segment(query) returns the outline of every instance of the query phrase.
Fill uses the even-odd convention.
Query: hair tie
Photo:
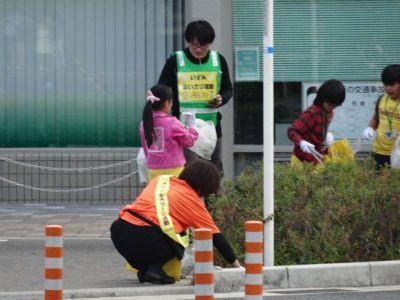
[[[150,101],[152,103],[160,101],[160,98],[157,97],[153,95],[153,94],[150,89],[149,91],[148,89],[147,94],[147,101]]]

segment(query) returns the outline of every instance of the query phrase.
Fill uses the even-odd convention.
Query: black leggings
[[[372,151],[372,156],[375,162],[375,166],[376,170],[379,170],[386,165],[388,165],[390,168],[391,160],[391,156],[389,155],[384,155],[373,152]]]
[[[117,250],[127,261],[131,266],[138,270],[145,271],[150,265],[154,265],[160,267],[162,266],[171,259],[176,256],[169,238],[158,229],[150,226],[136,226],[122,219],[118,219],[112,223],[110,230],[112,242]]]

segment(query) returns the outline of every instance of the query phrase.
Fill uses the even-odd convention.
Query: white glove
[[[315,145],[312,144],[304,140],[303,139],[300,143],[300,147],[303,152],[313,155],[315,159],[319,162],[322,162],[323,156],[323,155],[316,150],[315,149]]]
[[[187,113],[183,113],[183,119],[185,120],[188,127],[188,128],[192,128],[195,127],[196,119],[194,114],[189,112],[185,112]]]
[[[312,154],[312,151],[315,151],[315,145],[312,144],[304,140],[303,139],[300,143],[300,147],[303,152],[310,154]]]
[[[328,147],[331,147],[334,142],[335,141],[334,136],[332,132],[328,132],[326,136],[325,143]]]
[[[364,129],[363,133],[363,137],[367,139],[371,140],[375,137],[376,133],[376,132],[372,127],[368,127]]]

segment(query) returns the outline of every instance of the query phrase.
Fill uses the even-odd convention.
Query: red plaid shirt
[[[294,123],[288,129],[288,136],[295,144],[293,154],[302,161],[308,162],[317,163],[314,157],[310,154],[304,153],[301,149],[299,145],[302,140],[305,140],[315,145],[315,149],[321,153],[326,155],[327,150],[324,144],[328,127],[333,117],[333,111],[325,111],[322,106],[323,105],[313,105],[306,109]]]

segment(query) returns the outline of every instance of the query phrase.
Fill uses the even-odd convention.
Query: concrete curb
[[[266,289],[299,288],[316,288],[339,287],[362,287],[371,286],[394,285],[400,284],[400,261],[383,261],[379,262],[340,263],[330,264],[298,265],[286,266],[264,267],[264,285]],[[233,292],[243,289],[244,277],[244,270],[234,269],[226,269],[215,273],[215,291],[219,293],[224,292]]]
[[[400,260],[392,261],[325,264],[303,265],[264,267],[264,289],[310,288],[351,287],[358,287],[400,285]],[[190,280],[184,280],[175,285],[160,286],[148,284],[142,286],[129,288],[97,288],[73,290],[64,290],[64,299],[90,298],[136,296],[165,295],[173,295],[194,294],[194,289]],[[223,269],[225,270],[215,271],[215,293],[225,293],[242,291],[244,286],[244,270],[236,269]],[[43,291],[28,291],[26,292],[0,292],[0,299],[5,300],[39,300],[43,299]]]

